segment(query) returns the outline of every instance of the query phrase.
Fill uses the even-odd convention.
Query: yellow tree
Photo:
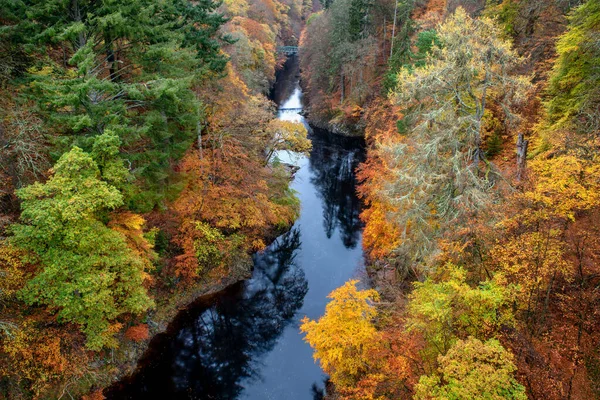
[[[498,400],[505,399],[526,400],[525,388],[516,381],[513,374],[516,370],[513,360],[513,355],[504,349],[498,341],[494,339],[484,342],[472,337],[464,341],[459,341],[450,349],[446,355],[439,357],[439,373],[421,377],[419,383],[416,387],[415,399],[421,400],[428,399],[473,399]]]
[[[377,313],[374,303],[380,299],[378,293],[372,289],[359,291],[356,286],[359,281],[351,280],[327,296],[333,300],[326,307],[325,315],[317,321],[309,320],[306,316],[302,321],[301,331],[306,334],[305,340],[313,347],[315,360],[319,360],[324,371],[330,375],[331,380],[337,388],[343,390],[353,385],[361,375],[367,371],[374,361],[369,358],[370,353],[374,352],[381,344],[381,336],[374,325],[373,320]]]
[[[266,137],[266,148],[267,153],[265,163],[269,163],[274,155],[277,151],[290,151],[308,154],[312,147],[312,143],[307,137],[308,132],[305,126],[301,123],[289,121],[277,120],[271,120],[265,131]]]
[[[503,238],[492,248],[491,258],[497,269],[504,273],[509,283],[517,283],[519,288],[514,294],[520,311],[524,312],[527,322],[535,322],[544,317],[548,309],[551,293],[557,278],[568,277],[571,266],[566,257],[569,247],[565,240],[565,231],[579,218],[600,205],[600,164],[597,159],[585,160],[569,154],[564,154],[548,159],[537,159],[531,163],[531,171],[536,183],[525,192],[516,194],[512,199],[509,208],[514,210],[499,225]]]

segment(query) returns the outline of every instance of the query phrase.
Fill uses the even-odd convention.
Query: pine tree
[[[55,0],[44,1],[30,0],[8,3],[15,22],[9,29],[29,38],[28,47],[33,55],[60,49],[64,55],[62,62],[52,59],[45,59],[31,70],[30,81],[31,93],[39,105],[39,109],[58,138],[54,153],[57,158],[74,144],[90,152],[97,137],[109,129],[118,135],[123,144],[122,152],[138,183],[127,200],[132,209],[147,211],[162,203],[169,194],[173,162],[179,160],[193,143],[203,118],[202,105],[192,90],[201,80],[223,73],[227,59],[220,51],[219,44],[226,39],[217,32],[225,20],[216,10],[218,3],[208,0],[193,3],[181,0],[160,1],[156,0],[100,1],[78,0],[69,1]]]
[[[350,4],[349,15],[349,24],[348,28],[351,41],[355,41],[359,39],[364,38],[367,34],[367,29],[369,25],[369,10],[372,5],[369,0],[352,0]]]

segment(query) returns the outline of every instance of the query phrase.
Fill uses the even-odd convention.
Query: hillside
[[[285,58],[276,52],[279,45],[296,45],[306,16],[312,9],[312,2],[296,0],[209,0],[53,1],[0,1],[0,296],[0,393],[2,398],[74,398],[94,391],[90,398],[99,398],[103,387],[133,369],[152,336],[162,330],[179,309],[205,293],[216,291],[248,276],[252,264],[250,255],[291,225],[298,214],[298,202],[289,186],[290,172],[269,158],[273,148],[305,151],[310,148],[304,126],[276,121],[275,107],[266,97]],[[283,144],[274,139],[283,133],[291,140]]]
[[[369,143],[368,158],[360,171],[362,196],[367,206],[361,217],[366,224],[363,241],[378,294],[358,291],[350,283],[332,293],[331,312],[316,321],[305,321],[306,338],[336,387],[336,398],[509,398],[588,399],[600,396],[598,384],[598,258],[599,165],[598,155],[598,45],[600,2],[592,0],[584,2],[520,0],[476,1],[385,1],[337,0],[309,19],[303,37],[303,76],[310,103],[309,116],[315,123],[345,135],[365,135]],[[367,311],[340,320],[333,308],[350,300]],[[339,337],[339,342],[326,344],[325,337]]]

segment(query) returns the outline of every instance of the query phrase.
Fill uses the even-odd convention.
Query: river
[[[327,377],[312,358],[312,349],[303,340],[299,330],[300,320],[305,316],[314,319],[323,315],[329,293],[351,278],[366,279],[361,241],[362,226],[359,217],[361,205],[356,195],[355,167],[364,159],[364,146],[361,140],[337,137],[326,132],[310,129],[299,112],[302,107],[302,94],[299,83],[297,62],[292,59],[278,78],[272,97],[279,107],[278,118],[302,122],[308,127],[313,146],[310,156],[279,154],[282,161],[295,164],[299,167],[292,184],[301,202],[301,215],[290,231],[280,237],[264,251],[254,256],[253,277],[222,292],[196,302],[177,316],[166,332],[153,339],[135,374],[105,390],[107,399],[204,399],[309,400],[322,398]]]

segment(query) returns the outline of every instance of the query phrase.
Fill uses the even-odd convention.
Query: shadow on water
[[[166,399],[236,399],[243,389],[242,379],[259,379],[260,361],[261,355],[271,350],[277,338],[302,304],[309,287],[304,273],[294,262],[295,255],[300,246],[300,238],[298,229],[293,229],[276,240],[266,251],[255,256],[255,269],[252,279],[189,307],[174,320],[166,334],[160,335],[151,343],[151,349],[140,363],[144,366],[138,373],[109,389],[105,394],[107,398],[122,399],[128,398],[135,399],[159,398]]]
[[[276,77],[276,81],[270,93],[270,99],[278,106],[282,105],[285,101],[291,97],[295,89],[296,84],[300,77],[300,69],[297,55],[289,57],[282,69],[277,72]]]
[[[315,128],[310,136],[313,143],[313,148],[310,155],[310,168],[314,175],[311,179],[311,183],[316,187],[323,202],[323,223],[328,239],[332,236],[335,230],[339,227],[344,245],[349,248],[355,248],[359,242],[363,226],[359,217],[362,205],[356,194],[357,186],[355,171],[359,164],[365,160],[364,143],[363,139],[337,137]]]
[[[364,144],[361,140],[337,137],[322,131],[309,129],[313,147],[309,158],[297,157],[299,169],[292,184],[298,194],[302,207],[300,217],[291,230],[280,237],[266,249],[254,255],[254,270],[251,278],[214,295],[200,299],[178,315],[165,333],[154,338],[134,374],[105,390],[106,399],[266,399],[315,400],[324,398],[326,376],[313,361],[311,348],[302,340],[299,327],[302,316],[316,318],[323,314],[329,293],[362,270],[364,263],[361,245],[360,203],[356,196],[355,168],[364,157]],[[292,65],[287,74],[280,74],[275,96],[285,89],[285,94],[278,98],[277,103],[301,104],[302,95],[298,85],[297,66]],[[280,119],[291,118],[306,123],[300,114],[280,115]]]

